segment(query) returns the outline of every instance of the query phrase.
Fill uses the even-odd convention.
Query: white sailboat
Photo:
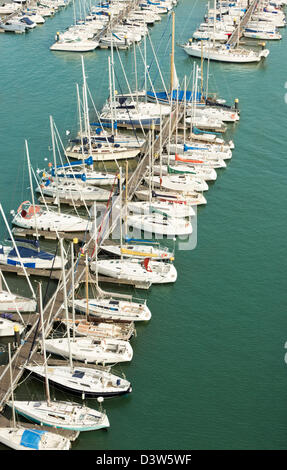
[[[132,239],[130,243],[125,243],[117,245],[104,245],[101,247],[103,251],[107,252],[113,255],[126,257],[127,258],[133,257],[138,258],[146,258],[146,257],[158,260],[174,260],[174,253],[171,252],[166,248],[161,247],[158,243],[149,243],[141,244],[140,241],[136,244],[132,244]]]
[[[38,429],[26,428],[22,426],[16,427],[6,427],[0,428],[0,443],[14,450],[19,450],[23,451],[30,450],[48,451],[65,450],[70,450],[71,444],[70,440],[60,435],[54,433],[41,430]]]
[[[131,345],[126,341],[110,339],[110,338],[101,340],[90,338],[77,338],[73,339],[63,338],[56,338],[46,340],[46,348],[48,352],[68,358],[69,356],[69,347],[71,350],[72,359],[87,363],[106,364],[111,364],[119,362],[128,362],[132,360],[133,352]]]
[[[123,378],[109,372],[103,369],[80,367],[76,367],[72,369],[68,366],[48,366],[47,371],[48,381],[55,386],[55,387],[77,395],[85,396],[85,398],[96,398],[98,397],[109,398],[123,395],[132,391],[130,382]],[[43,379],[45,378],[45,370],[44,366],[36,365],[29,365],[24,367],[26,370]]]
[[[59,232],[84,232],[89,230],[89,221],[80,217],[66,213],[58,213],[51,209],[47,210],[45,207],[37,205],[33,206],[30,201],[24,201],[19,207],[12,220],[12,224],[22,228],[31,229],[35,229],[37,224],[38,230],[54,231]]]
[[[158,200],[168,202],[172,202],[180,204],[201,205],[207,203],[206,199],[202,193],[195,192],[191,192],[184,194],[178,192],[161,190],[157,189],[157,190],[152,192],[152,196],[153,200]],[[137,198],[142,201],[150,201],[150,189],[142,189],[144,190],[139,190],[135,192]]]
[[[183,143],[185,144],[177,143],[167,145],[167,151],[172,154],[176,154],[181,155],[191,156],[195,158],[205,157],[210,158],[216,158],[224,160],[232,158],[232,152],[229,146],[211,144],[207,145],[193,143],[192,141],[189,143]]]
[[[139,302],[124,300],[119,300],[112,298],[88,298],[88,308],[89,316],[95,320],[117,321],[133,322],[138,321],[149,321],[151,318],[151,314],[150,310],[147,306],[145,301]],[[75,310],[85,315],[87,311],[87,300],[83,298],[84,299],[75,299],[74,304]]]
[[[172,283],[176,281],[177,277],[177,271],[173,264],[150,260],[147,257],[143,262],[137,259],[109,260],[98,260],[97,263],[93,262],[91,264],[91,270],[100,274],[119,279],[123,279],[141,282],[153,283],[157,284],[164,283]]]
[[[190,235],[192,232],[192,226],[190,222],[184,219],[167,217],[167,216],[156,213],[156,214],[145,215],[129,216],[127,218],[127,225],[136,229],[144,232],[148,234],[163,235],[170,237],[186,235]]]
[[[153,212],[160,211],[164,213],[173,218],[180,218],[191,217],[195,215],[195,212],[191,204],[187,204],[186,202],[178,203],[171,201],[158,200],[158,199],[151,197],[151,201],[133,201],[128,203],[128,209],[131,214],[149,214]]]
[[[214,168],[210,168],[206,166],[202,165],[198,165],[198,166],[186,163],[181,163],[175,161],[175,163],[173,164],[159,166],[158,164],[153,166],[155,176],[160,174],[164,175],[168,175],[169,173],[188,174],[192,174],[204,179],[206,181],[215,181],[217,178],[217,174]]]
[[[65,429],[77,431],[92,431],[110,427],[107,415],[77,403],[69,402],[52,401],[49,403],[46,401],[38,401],[14,401],[15,411],[20,415],[32,421],[46,426],[50,426],[57,429]],[[8,402],[8,406],[12,406],[12,402]]]
[[[162,175],[162,177],[154,175],[150,177],[152,185],[156,188],[162,188],[167,189],[172,191],[187,192],[197,191],[198,192],[206,191],[209,189],[208,185],[205,180],[197,175],[185,174],[169,174],[167,175]],[[149,176],[144,179],[149,183]]]
[[[85,185],[78,182],[72,181],[63,181],[57,183],[48,179],[45,183],[41,183],[36,189],[36,193],[42,193],[47,196],[57,199],[59,198],[64,201],[64,200],[85,201],[85,200],[92,201],[107,201],[110,196],[110,192],[104,189],[91,185]]]
[[[103,320],[102,322],[100,318],[94,317],[89,313],[88,317],[89,321],[84,318],[78,319],[68,319],[68,323],[66,319],[62,319],[62,323],[67,327],[68,326],[76,336],[84,336],[102,339],[110,338],[128,341],[135,334],[135,329],[134,322],[128,321],[121,322],[120,320],[117,322],[111,322]]]
[[[171,154],[163,156],[163,161],[167,163],[169,162],[173,162],[185,164],[190,164],[195,167],[213,169],[226,168],[226,164],[224,160],[216,155],[210,154],[207,152],[203,152],[205,153],[197,154],[193,155],[193,154],[186,155],[182,154]]]

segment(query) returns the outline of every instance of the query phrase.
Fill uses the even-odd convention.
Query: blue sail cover
[[[39,448],[39,444],[41,440],[41,436],[46,433],[44,431],[33,429],[29,430],[24,430],[21,440],[20,445],[33,449],[38,450]]]
[[[207,134],[220,135],[220,133],[213,132],[204,130],[201,130],[195,127],[193,127],[192,131],[193,133],[198,135],[203,134]]]
[[[21,258],[35,258],[51,260],[55,257],[51,254],[44,251],[39,251],[39,252],[30,248],[20,246],[18,247],[17,247]],[[8,256],[13,258],[14,257],[18,258],[18,256],[16,251],[14,248],[10,251]]]
[[[139,242],[143,244],[145,243],[148,244],[152,245],[156,245],[159,243],[157,242],[153,242],[149,240],[141,239],[137,239],[126,237],[125,236],[125,241],[128,242],[134,242],[139,243]]]
[[[80,179],[85,182],[87,178],[86,175],[87,174],[81,173],[66,174],[64,173],[57,173],[57,177],[60,178],[65,178],[72,179],[70,178]],[[51,172],[52,176],[55,177],[55,173],[54,168]]]
[[[27,25],[31,25],[35,23],[31,20],[31,19],[27,17],[23,17],[22,20],[22,22],[26,23]]]
[[[104,126],[102,127],[112,128],[112,124],[111,123],[107,124],[109,123],[105,123],[103,124],[102,125]],[[89,124],[92,126],[101,126],[101,125],[101,123],[95,122]],[[117,129],[117,124],[115,121],[113,124],[113,128],[116,129]]]
[[[206,147],[196,147],[190,146],[186,144],[184,144],[184,150],[185,152],[189,150],[208,150],[208,148]]]
[[[81,162],[72,162],[61,165],[57,165],[56,168],[69,168],[71,166],[78,166],[84,164]],[[93,165],[93,157],[91,156],[87,157],[89,158],[84,159],[84,163],[88,165]],[[55,171],[55,168],[53,167],[52,171]]]
[[[184,90],[173,90],[172,93],[161,92],[157,92],[155,93],[151,91],[147,91],[147,96],[148,96],[154,99],[158,99],[160,101],[168,101],[172,98],[173,101],[177,101],[182,102],[186,100],[188,102],[192,102],[195,97],[195,101],[200,101],[202,96],[200,92],[197,92],[196,94],[189,91],[184,92]]]

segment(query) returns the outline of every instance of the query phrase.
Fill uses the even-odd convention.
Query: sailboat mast
[[[216,16],[216,0],[214,0],[214,11],[213,16],[214,14],[213,19],[213,47],[215,47],[215,32]]]
[[[134,60],[135,76],[135,87],[136,97],[137,107],[138,105],[138,88],[137,71],[137,65],[136,50],[136,46],[134,41]]]
[[[127,224],[128,206],[128,160],[126,160],[126,165],[125,190],[125,237],[127,237],[128,230],[127,229]]]
[[[89,113],[88,104],[87,91],[87,87],[84,62],[83,56],[81,56],[82,66],[83,79],[84,89],[84,101],[86,125],[88,141],[89,143],[89,150],[90,154],[92,154],[91,139],[90,132]]]
[[[42,341],[43,353],[44,360],[45,378],[45,383],[46,397],[48,406],[50,406],[51,402],[49,384],[48,376],[47,361],[46,351],[45,340],[45,332],[43,316],[43,311],[42,290],[42,285],[39,281],[39,306],[41,322]]]
[[[111,30],[111,57],[110,61],[111,69],[111,87],[112,93],[111,95],[114,108],[114,120],[116,123],[116,112],[115,95],[116,91],[115,90],[115,82],[114,63],[114,52],[113,47],[114,49],[112,32]],[[117,126],[114,130],[114,127],[112,127],[112,134],[114,134],[114,131],[117,136]]]
[[[73,369],[72,355],[71,348],[70,330],[69,328],[68,307],[67,296],[66,275],[64,263],[64,255],[63,240],[64,239],[60,238],[60,250],[61,254],[62,274],[63,282],[64,300],[64,304],[65,316],[67,328],[68,349],[69,351],[69,359],[71,370]]]
[[[122,229],[122,169],[120,166],[119,185],[119,189],[120,207],[120,239],[121,255],[121,259],[123,259],[122,250],[122,240],[123,236]]]
[[[31,193],[33,209],[33,215],[35,224],[36,234],[37,241],[39,242],[39,237],[37,220],[36,216],[35,205],[35,201],[33,189],[32,178],[31,171],[31,167],[29,155],[28,144],[27,140],[25,140],[26,153],[28,166],[29,179],[30,183]],[[40,251],[40,247],[38,245],[37,250],[38,248],[38,252]]]
[[[86,319],[88,322],[89,310],[89,268],[88,257],[88,253],[86,253],[85,266],[85,283],[86,301]]]
[[[83,135],[82,123],[81,108],[81,102],[80,98],[79,87],[77,83],[76,86],[77,93],[78,111],[79,118],[80,134],[81,146],[82,152],[83,162],[84,164],[84,152]]]
[[[163,148],[162,141],[163,124],[162,121],[162,109],[160,106],[160,131],[159,135],[160,149],[159,147],[160,155],[160,182],[162,179],[162,146]]]
[[[74,258],[74,242],[78,243],[78,241],[77,239],[73,239],[71,242],[70,248],[71,254],[71,279],[72,299],[72,314],[73,334],[73,341],[75,341],[75,310],[74,299],[75,291],[74,293],[75,285],[75,277]]]
[[[144,35],[144,79],[145,97],[145,102],[147,102],[147,61],[147,56],[146,39],[146,35]]]
[[[148,136],[149,138],[149,154],[148,152],[149,160],[149,202],[151,205],[152,191],[151,185],[152,181],[152,170],[151,147],[151,132],[153,131],[150,131]]]
[[[201,98],[202,100],[203,92],[203,41],[201,41]]]
[[[12,344],[8,343],[8,352],[9,364],[10,378],[11,394],[12,408],[13,426],[15,429],[16,425],[16,418],[15,411],[14,398],[13,379],[12,372],[12,368],[11,349],[11,345]]]
[[[170,80],[170,87],[171,95],[173,90],[174,84],[174,44],[175,26],[175,14],[176,13],[172,12],[172,46],[171,57],[171,61]]]
[[[184,136],[183,141],[185,145],[186,139],[186,74],[184,77],[184,119],[183,130]]]
[[[58,183],[59,185],[58,179],[57,172],[56,155],[55,144],[54,125],[52,116],[50,116],[50,124],[51,132],[52,144],[53,156],[55,172],[56,189],[57,193],[57,197],[58,213],[60,213],[60,205],[58,187]]]
[[[114,131],[114,105],[113,100],[112,85],[111,66],[111,59],[112,58],[108,57],[108,61],[109,79],[109,83],[110,103],[111,119],[112,135]]]

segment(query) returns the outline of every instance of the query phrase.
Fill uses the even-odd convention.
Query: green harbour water
[[[284,360],[287,337],[286,252],[286,121],[287,105],[284,99],[287,76],[287,32],[282,28],[282,41],[268,43],[270,53],[266,61],[258,65],[237,65],[212,63],[210,67],[210,92],[216,92],[230,103],[238,97],[241,114],[240,122],[229,127],[228,136],[234,140],[235,148],[226,169],[218,171],[218,178],[206,194],[207,205],[198,210],[197,227],[197,247],[193,250],[177,250],[175,262],[179,277],[174,285],[152,287],[147,291],[126,291],[147,299],[152,315],[150,323],[137,326],[137,337],[132,339],[134,357],[130,364],[118,366],[132,383],[133,391],[129,396],[103,402],[112,426],[108,431],[82,433],[73,446],[74,450],[157,449],[287,449],[287,365]],[[1,145],[0,200],[7,214],[29,196],[24,140],[28,138],[32,165],[43,168],[51,158],[49,115],[53,115],[60,133],[64,138],[66,130],[77,131],[76,83],[82,82],[81,60],[78,54],[54,53],[48,50],[56,33],[73,23],[73,9],[71,5],[44,24],[25,35],[0,34],[0,137]],[[108,95],[108,50],[98,50],[84,55],[88,84],[99,111]],[[184,43],[203,19],[206,1],[179,0],[176,11],[176,43]],[[181,80],[192,72],[193,60],[177,45],[175,58],[177,73]],[[30,379],[15,392],[18,398],[33,398],[45,395],[43,385]],[[169,20],[166,16],[150,30],[153,43],[157,48]],[[121,56],[129,77],[134,84],[132,51],[122,51]],[[168,81],[169,49],[164,44],[159,53],[159,60]],[[9,276],[10,288],[24,290],[23,282]],[[7,236],[1,220],[2,240]],[[97,406],[96,401],[88,400],[89,406]],[[63,397],[58,391],[55,396]]]

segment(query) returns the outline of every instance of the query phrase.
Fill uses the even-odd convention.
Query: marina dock
[[[240,18],[240,21],[236,28],[226,43],[232,46],[239,42],[239,40],[242,36],[242,32],[256,9],[258,5],[258,0],[252,0],[254,1],[250,1],[250,4],[245,14],[241,20]]]
[[[23,340],[23,344],[21,344],[15,352],[12,358],[13,382],[13,389],[15,389],[23,374],[23,366],[34,359],[38,349],[38,341],[37,341],[39,322],[39,315],[35,314],[30,329]],[[58,285],[54,294],[43,310],[46,335],[48,335],[52,330],[55,319],[61,315],[64,299],[62,273],[41,271],[35,275],[42,276],[49,276],[51,279],[59,281]],[[183,113],[183,106],[179,106],[178,112],[172,112],[170,117],[166,118],[165,122],[162,129],[162,138],[159,137],[154,141],[153,152],[160,152],[160,140],[164,146],[168,138],[169,129],[174,130],[177,123],[181,120]],[[143,158],[130,178],[128,199],[131,200],[141,181],[145,174],[149,156],[149,150],[146,144],[143,154]],[[0,409],[4,409],[6,403],[10,398],[12,391],[10,384],[9,364],[0,372]],[[108,283],[123,285],[129,285],[143,289],[147,289],[151,284],[109,278],[104,276],[99,276],[98,281]],[[85,265],[84,258],[79,255],[77,269],[75,273],[75,288],[85,281]],[[102,246],[108,239],[117,225],[120,214],[113,218],[113,223],[108,225],[107,229],[101,234],[101,240],[97,248],[99,252]],[[85,249],[90,258],[95,248],[94,240],[88,235],[86,239]],[[19,275],[20,267],[9,266],[3,266],[3,271],[8,272],[17,272]],[[67,293],[71,288],[71,269],[69,269],[66,275],[66,281]],[[27,235],[35,235],[35,231],[20,231],[20,233]],[[35,274],[35,270],[31,269],[27,269],[29,275]],[[75,234],[68,235],[68,239],[75,238]],[[61,234],[65,240],[67,234]],[[47,236],[51,236],[50,231]]]
[[[44,25],[22,35],[1,35],[3,68],[0,119],[3,138],[0,210],[2,217],[2,240],[0,246],[1,295],[0,356],[0,449],[15,441],[6,429],[14,426],[54,432],[72,441],[72,450],[94,450],[98,454],[131,449],[246,449],[286,448],[284,411],[286,390],[287,339],[282,334],[287,328],[284,255],[285,188],[284,127],[287,98],[283,93],[287,70],[282,51],[286,44],[286,3],[257,0],[238,0],[233,4],[168,0],[156,2],[114,0],[80,3],[75,1]],[[277,112],[267,125],[271,100]],[[278,14],[274,31],[264,25]],[[83,432],[59,430],[56,426],[68,425]],[[49,52],[56,40],[59,53]],[[91,418],[102,413],[106,421]],[[147,10],[130,15],[133,8]],[[98,42],[94,49],[79,50]],[[52,424],[47,428],[32,421]],[[93,427],[84,427],[94,419]],[[266,214],[273,214],[268,224]]]

